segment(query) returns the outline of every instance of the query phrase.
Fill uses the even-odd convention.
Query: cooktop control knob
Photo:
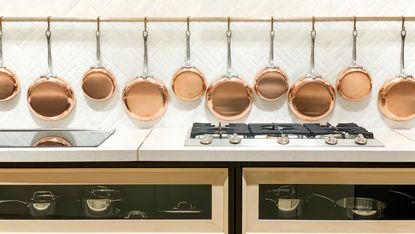
[[[358,135],[355,139],[355,143],[359,145],[366,145],[367,143],[367,138],[362,135],[364,134],[358,134]]]
[[[329,134],[331,135],[327,135],[329,136],[325,138],[325,143],[329,145],[336,145],[338,141],[333,134]]]
[[[239,144],[241,141],[241,137],[239,136],[235,133],[229,136],[229,142],[232,144]]]
[[[204,145],[207,145],[212,143],[212,141],[213,137],[209,134],[204,134],[200,139],[200,143]]]
[[[281,136],[280,135],[277,139],[277,142],[282,145],[287,145],[289,142],[289,137],[285,135]]]

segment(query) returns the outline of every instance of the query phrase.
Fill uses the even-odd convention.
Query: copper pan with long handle
[[[405,43],[406,31],[404,23],[406,18],[402,17],[401,40],[400,70],[400,74],[393,77],[385,82],[379,91],[378,96],[378,106],[381,112],[387,117],[393,120],[402,121],[409,120],[415,117],[415,81],[412,75],[407,74],[405,70],[404,53],[405,47]]]
[[[59,77],[53,73],[52,64],[51,41],[50,18],[49,16],[47,19],[47,25],[46,36],[48,48],[48,69],[47,73],[35,79],[31,84],[27,92],[27,100],[31,111],[38,117],[45,120],[58,120],[67,116],[73,109],[75,105],[75,96],[71,86],[64,79]]]
[[[257,95],[261,98],[267,101],[274,101],[279,99],[286,94],[289,88],[289,80],[287,74],[281,69],[275,65],[274,56],[274,39],[275,35],[274,24],[274,19],[275,18],[271,17],[270,43],[270,52],[269,65],[258,72],[254,80],[254,89]]]
[[[335,90],[328,80],[327,80],[315,72],[314,61],[314,50],[316,34],[315,25],[315,19],[314,16],[312,20],[311,41],[311,68],[309,74],[298,79],[290,88],[288,98],[290,110],[299,118],[306,121],[317,121],[329,115],[334,109],[336,98]]]
[[[105,66],[102,61],[101,48],[100,46],[101,44],[100,17],[97,17],[96,43],[96,56],[97,64],[89,69],[84,75],[82,79],[82,89],[85,95],[89,98],[95,101],[104,101],[112,97],[114,93],[116,86],[116,80],[115,76],[112,71]]]
[[[148,36],[147,25],[147,17],[144,20],[144,29],[142,33],[144,44],[144,66],[142,74],[132,79],[125,87],[122,94],[124,107],[129,115],[134,118],[143,121],[149,121],[158,119],[164,114],[167,108],[168,98],[168,92],[166,87],[163,82],[148,73],[148,66],[147,43]]]
[[[250,85],[232,72],[231,65],[231,37],[232,33],[230,29],[230,16],[228,19],[228,28],[226,32],[227,42],[227,69],[226,74],[220,77],[208,86],[206,93],[206,103],[209,110],[217,119],[229,121],[239,119],[248,114],[251,109],[253,100],[253,93]]]

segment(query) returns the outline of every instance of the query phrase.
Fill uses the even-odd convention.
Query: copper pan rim
[[[200,99],[205,94],[207,86],[206,78],[202,71],[195,67],[189,67],[185,66],[178,69],[174,74],[172,78],[171,86],[172,90],[176,97],[177,97],[182,100],[187,101],[192,101]],[[187,72],[192,73],[201,80],[201,85],[198,89],[200,89],[200,91],[196,93],[198,94],[191,97],[186,97],[186,95],[181,95],[179,91],[179,89],[185,88],[187,87],[179,87],[177,84],[177,80],[180,76],[182,74]]]
[[[73,145],[70,142],[63,138],[58,136],[49,136],[42,138],[37,141],[32,145],[36,147],[48,143],[52,143],[57,144],[68,147]]]
[[[382,86],[379,90],[377,100],[378,107],[382,114],[388,118],[395,121],[407,121],[415,118],[415,110],[413,114],[405,115],[400,115],[391,110],[387,102],[388,97],[394,96],[391,93],[392,89],[397,85],[405,85],[404,81],[405,82],[407,82],[415,87],[415,81],[411,76],[409,77],[405,77],[405,78],[397,76],[398,77],[392,77],[387,80]],[[411,95],[415,95],[415,89],[412,91],[411,89]],[[408,95],[402,98],[408,99]],[[400,104],[403,100],[399,100]],[[404,107],[405,109],[408,107]],[[415,99],[415,96],[414,98],[411,99]],[[413,107],[412,110],[414,110]]]
[[[82,85],[81,87],[85,96],[91,100],[101,102],[101,101],[105,101],[109,99],[114,95],[117,84],[116,83],[116,78],[113,72],[109,69],[105,67],[91,67],[90,69],[85,72],[82,78]],[[111,86],[110,90],[108,94],[104,95],[104,98],[95,98],[90,95],[89,92],[85,86],[86,81],[88,80],[90,76],[88,76],[94,73],[98,73],[102,74],[105,78],[104,79],[108,80]]]
[[[370,74],[367,70],[362,67],[349,67],[342,71],[339,75],[336,81],[336,89],[339,95],[346,100],[351,101],[360,101],[364,99],[369,96],[372,90],[373,86],[372,82],[372,78]],[[358,79],[366,79],[364,80],[360,80],[360,84],[352,83],[350,89],[346,88],[343,87],[343,81],[350,75],[354,73],[356,73],[360,74],[360,78]],[[365,84],[363,83],[368,83],[368,88],[364,89],[356,89],[356,87],[360,87]]]
[[[27,100],[30,111],[36,116],[41,119],[50,121],[59,120],[64,118],[72,112],[76,103],[76,99],[73,90],[69,84],[65,80],[61,78],[56,76],[50,77],[44,76],[40,76],[33,81],[29,87],[27,91]],[[60,87],[64,90],[64,94],[61,96],[66,96],[66,100],[68,104],[68,106],[64,111],[59,114],[51,116],[47,116],[40,113],[32,106],[32,99],[37,87],[40,85],[49,82],[55,84]]]
[[[221,77],[209,85],[206,91],[206,104],[210,112],[217,118],[221,120],[227,121],[231,121],[241,119],[249,113],[252,108],[253,102],[253,93],[252,89],[248,83],[239,77],[235,76],[229,77],[225,75]],[[223,84],[228,83],[228,82],[239,85],[244,91],[243,96],[245,96],[247,103],[238,114],[226,115],[222,114],[215,110],[214,101],[214,97],[213,96],[215,89]]]
[[[164,84],[158,79],[154,77],[147,77],[139,76],[133,78],[124,88],[122,94],[123,104],[125,109],[129,116],[137,120],[144,121],[153,121],[158,119],[164,115],[167,109],[169,98],[168,90]],[[161,97],[161,106],[156,112],[149,115],[143,115],[135,113],[133,109],[130,106],[128,101],[130,95],[137,95],[137,93],[131,93],[133,88],[146,83],[154,87],[158,90],[158,93]]]
[[[5,98],[0,98],[0,102],[2,102],[10,100],[16,96],[20,91],[20,82],[15,72],[8,68],[4,67],[0,67],[0,73],[2,73],[9,77],[12,84],[13,84],[14,88],[11,94],[10,94]]]
[[[290,88],[288,95],[288,104],[291,111],[296,117],[302,120],[307,121],[317,121],[322,119],[326,117],[333,112],[335,107],[336,97],[336,93],[334,88],[329,81],[320,76],[313,77],[307,76],[303,76],[298,79]],[[302,88],[310,84],[319,85],[326,93],[324,98],[326,102],[325,106],[327,106],[323,112],[313,116],[304,112],[300,110],[302,104],[306,105],[308,103],[300,103],[303,101],[299,100],[300,104],[296,104],[296,99],[299,95]],[[317,93],[320,95],[323,93],[319,92]],[[316,92],[313,92],[314,97]],[[311,98],[307,98],[308,100]]]
[[[276,101],[282,98],[288,92],[289,88],[289,82],[288,75],[281,69],[277,67],[265,67],[259,71],[255,77],[253,87],[255,92],[258,96],[264,100],[269,101]],[[265,77],[263,76],[269,73],[278,73],[282,79],[283,83],[285,84],[284,91],[279,95],[275,98],[269,98],[264,95],[260,90],[259,85],[260,87],[260,81]],[[276,78],[279,79],[281,78]]]

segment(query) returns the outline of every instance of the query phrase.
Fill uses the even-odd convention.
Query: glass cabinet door
[[[34,225],[33,230],[64,231],[62,224],[72,223],[71,230],[86,231],[107,231],[112,230],[118,232],[125,230],[140,232],[187,232],[191,231],[195,233],[212,232],[227,233],[227,169],[151,169],[144,169],[6,169],[0,170],[0,224],[4,230],[11,230],[30,231],[26,227]],[[17,225],[23,221],[25,225]]]

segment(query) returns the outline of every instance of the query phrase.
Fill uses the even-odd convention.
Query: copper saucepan
[[[19,80],[17,76],[11,69],[7,68],[3,65],[3,60],[2,39],[3,32],[2,27],[2,18],[4,17],[0,17],[0,101],[6,101],[11,99],[16,96],[20,89],[20,85]]]
[[[172,79],[172,89],[175,95],[180,99],[186,101],[190,101],[199,99],[204,93],[206,89],[206,80],[204,74],[197,68],[191,64],[190,59],[190,34],[191,36],[190,27],[190,20],[188,16],[187,20],[186,41],[186,58],[185,65],[175,72]]]
[[[253,93],[249,84],[238,76],[232,73],[231,66],[231,37],[232,33],[230,29],[230,18],[228,18],[228,28],[226,32],[227,40],[227,73],[209,85],[206,92],[206,103],[211,113],[220,120],[235,120],[243,117],[251,110],[253,98]]]
[[[411,119],[415,117],[415,81],[412,75],[406,74],[405,69],[404,57],[406,30],[404,24],[406,18],[402,17],[401,40],[400,72],[400,74],[392,78],[385,82],[379,91],[378,96],[378,106],[381,112],[387,117],[393,120],[402,121]]]
[[[115,76],[112,71],[105,66],[102,62],[102,59],[100,46],[101,42],[100,37],[101,37],[100,24],[100,17],[97,18],[96,43],[96,54],[97,64],[89,69],[84,75],[82,81],[82,88],[85,95],[93,100],[98,101],[103,101],[108,99],[113,96],[116,86],[116,80]]]
[[[275,65],[274,58],[274,38],[275,34],[274,27],[274,19],[275,18],[271,17],[270,43],[270,54],[269,65],[258,72],[254,80],[254,89],[257,95],[263,99],[268,101],[272,101],[280,99],[284,94],[286,94],[289,88],[289,81],[288,77],[284,71]]]
[[[148,40],[147,21],[147,17],[144,20],[144,30],[142,34],[144,42],[144,64],[143,73],[137,77],[134,77],[126,86],[123,91],[123,103],[129,115],[136,119],[144,121],[148,121],[157,119],[165,113],[168,101],[168,92],[166,86],[159,80],[148,73],[147,38]]]
[[[356,27],[356,17],[354,17],[353,34],[353,51],[352,49],[353,62],[352,66],[344,70],[339,76],[336,83],[337,90],[340,95],[345,99],[351,101],[358,101],[363,99],[369,95],[371,91],[372,87],[372,80],[370,75],[368,71],[361,66],[357,66],[356,51],[356,42],[358,33]]]
[[[38,147],[67,147],[72,146],[70,142],[64,138],[59,136],[47,136],[40,139],[33,144],[33,146]]]
[[[316,34],[315,27],[315,19],[313,16],[311,35],[311,68],[310,73],[305,76],[300,78],[291,86],[288,97],[289,101],[289,106],[291,110],[297,117],[306,121],[314,121],[319,120],[325,117],[333,111],[335,104],[336,97],[335,90],[328,80],[324,79],[321,75],[316,74],[314,67],[314,50]]]
[[[48,47],[48,69],[47,73],[35,79],[30,86],[27,92],[27,101],[28,101],[30,110],[38,117],[45,120],[58,120],[67,116],[72,110],[75,104],[75,95],[70,85],[63,79],[57,76],[53,73],[52,66],[51,43],[50,17],[47,18],[48,26],[45,33],[46,35]]]

